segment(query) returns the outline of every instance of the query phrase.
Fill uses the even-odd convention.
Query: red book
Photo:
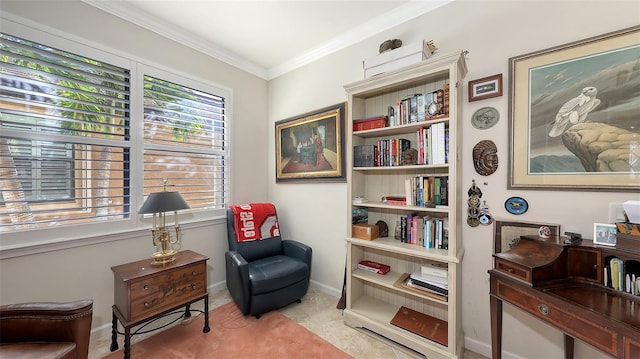
[[[383,275],[388,273],[390,270],[390,266],[376,262],[368,260],[363,260],[358,263],[358,268],[366,270]]]

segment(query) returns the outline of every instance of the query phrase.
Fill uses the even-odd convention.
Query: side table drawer
[[[187,301],[192,298],[196,298],[206,293],[206,266],[205,262],[201,262],[175,270],[162,272],[157,275],[143,278],[133,281],[130,288],[130,316],[131,320],[138,320],[169,309],[174,306]]]
[[[562,309],[536,297],[532,296],[505,282],[498,280],[496,290],[499,297],[539,318],[557,327],[561,330],[612,355],[617,355],[617,343],[618,337],[616,332],[590,322],[586,318],[582,318],[579,313],[572,313],[563,311]]]

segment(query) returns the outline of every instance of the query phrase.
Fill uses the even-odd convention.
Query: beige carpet
[[[260,319],[250,316],[243,316],[235,304],[231,302],[217,308],[210,312],[211,331],[203,334],[204,315],[200,315],[141,341],[131,347],[131,359],[153,358],[176,359],[243,358],[323,358],[348,359],[352,357],[275,310],[265,314]],[[123,358],[122,349],[109,355],[106,359]]]
[[[408,359],[416,357],[399,350],[343,324],[342,317],[342,311],[336,309],[337,298],[311,287],[306,296],[302,300],[302,304],[294,303],[277,311],[357,359]],[[109,354],[110,341],[110,330],[99,335],[92,334],[89,355],[89,359],[101,359]],[[230,302],[231,298],[226,288],[210,292],[209,308],[217,308]],[[132,350],[136,347],[140,341],[148,337],[160,334],[158,331],[147,334],[133,336],[132,341]],[[466,350],[462,356],[463,359],[489,359],[484,356]],[[199,301],[191,307],[195,309],[203,309]],[[123,347],[121,334],[118,338],[119,347]],[[210,328],[219,324],[210,320]],[[303,359],[312,359],[312,357],[303,357]],[[121,359],[122,355],[116,358]]]

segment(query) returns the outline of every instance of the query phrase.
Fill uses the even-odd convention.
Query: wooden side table
[[[205,317],[203,332],[207,334],[210,330],[209,323],[207,281],[207,270],[206,261],[210,258],[186,249],[176,254],[176,259],[173,263],[162,266],[152,265],[151,258],[112,267],[114,275],[114,299],[112,325],[112,341],[110,349],[112,352],[118,349],[117,338],[118,333],[124,335],[124,358],[128,359],[130,355],[130,340],[132,335],[141,334],[167,326],[173,322],[151,330],[141,331],[149,322],[171,313],[180,308],[185,307],[184,315],[176,319],[191,317],[190,304],[204,299],[204,311],[198,311],[203,313]],[[118,320],[124,328],[124,333],[118,332]],[[130,328],[146,323],[136,331],[132,333]]]

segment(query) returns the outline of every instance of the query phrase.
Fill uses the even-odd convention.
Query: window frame
[[[106,222],[94,222],[86,224],[64,225],[46,228],[18,230],[4,233],[0,237],[0,259],[8,258],[125,239],[147,236],[152,220],[137,213],[144,200],[143,187],[143,79],[145,74],[220,96],[225,99],[227,144],[224,152],[227,163],[228,192],[226,193],[227,201],[231,201],[232,185],[231,145],[232,146],[233,93],[231,89],[207,80],[200,79],[181,70],[160,65],[150,60],[138,57],[75,37],[63,32],[42,27],[38,25],[27,26],[2,16],[3,32],[61,49],[84,57],[93,58],[118,66],[130,69],[131,87],[130,109],[131,117],[131,209],[131,218]],[[184,230],[214,223],[222,223],[226,215],[225,209],[199,210],[181,215],[180,221]]]

